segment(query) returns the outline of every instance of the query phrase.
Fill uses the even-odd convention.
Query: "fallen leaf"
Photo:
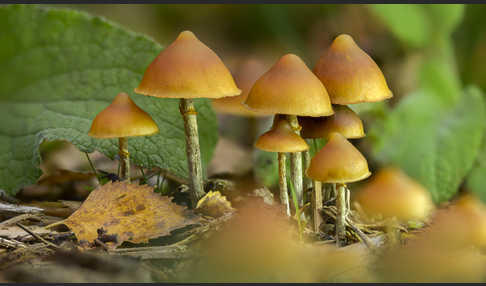
[[[125,182],[110,182],[91,192],[80,208],[63,222],[72,230],[79,241],[93,242],[98,236],[99,230],[106,235],[116,236],[116,242],[113,246],[119,246],[122,242],[143,243],[150,239],[168,235],[173,230],[199,222],[199,217],[189,210],[172,202],[169,197],[154,193],[153,188],[147,185],[138,185]]]
[[[216,217],[214,218],[220,217],[227,213],[233,212],[234,208],[232,207],[230,202],[226,198],[226,197],[221,195],[220,191],[210,191],[202,198],[198,202],[196,208],[196,212],[200,213],[207,216]]]

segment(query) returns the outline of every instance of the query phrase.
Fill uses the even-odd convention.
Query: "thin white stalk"
[[[197,114],[192,99],[188,99],[180,98],[180,112],[183,116],[185,129],[186,147],[187,159],[191,185],[190,192],[192,204],[192,207],[195,207],[200,198],[204,196],[202,166],[201,159],[197,123]]]
[[[284,153],[279,152],[278,154],[279,172],[279,181],[280,199],[281,203],[285,206],[285,209],[287,216],[291,216],[290,209],[289,199],[287,186],[286,167],[286,154]]]

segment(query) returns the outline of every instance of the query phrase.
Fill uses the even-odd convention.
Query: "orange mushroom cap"
[[[332,104],[340,104],[344,105],[365,102],[374,102],[383,100],[392,97],[392,93],[389,89],[383,74],[380,69],[370,56],[363,51],[354,41],[350,35],[342,34],[335,38],[328,50],[323,53],[314,69],[315,73],[324,84],[331,98]]]
[[[261,113],[250,109],[243,104],[247,98],[250,90],[255,81],[265,72],[265,67],[259,60],[251,59],[246,60],[240,64],[234,77],[237,85],[242,91],[241,95],[214,99],[212,99],[212,105],[215,110],[220,113],[240,116],[257,117],[269,116],[271,114]]]
[[[298,117],[299,123],[302,126],[301,133],[302,138],[327,138],[331,132],[337,132],[349,139],[361,138],[365,136],[363,124],[358,115],[347,106],[342,106],[336,105],[332,107],[335,111],[334,115],[327,117]]]
[[[151,135],[159,131],[158,127],[149,114],[136,105],[126,93],[119,93],[114,99],[111,104],[99,113],[98,114],[93,121],[90,129],[88,135],[97,138],[115,138]]]
[[[242,92],[236,85],[231,74],[218,56],[209,48],[196,38],[196,37],[191,31],[185,31],[180,33],[176,40],[160,53],[148,67],[145,72],[143,78],[135,92],[146,95],[164,98],[218,98],[238,95]]]
[[[283,116],[279,115],[275,115],[273,125],[271,129],[265,133],[260,136],[255,143],[255,147],[262,150],[272,152],[299,152],[304,151],[309,149],[309,148],[305,140],[295,133],[292,128],[288,122]]]
[[[460,247],[458,248],[474,246],[482,248],[486,246],[486,205],[475,196],[471,194],[467,193],[462,195],[452,204],[447,208],[439,209],[432,219],[430,227],[423,234],[423,239],[435,245],[439,244],[449,248]]]
[[[394,167],[387,167],[379,171],[373,179],[356,194],[356,199],[367,214],[374,215],[380,214],[384,217],[395,217],[400,220],[404,221],[413,220],[424,220],[434,208],[432,200],[428,191],[421,185],[409,177],[399,169]]]
[[[304,116],[325,116],[333,114],[331,103],[325,87],[300,58],[293,54],[287,54],[279,59],[275,65],[255,82],[245,102],[248,107],[259,112]]]
[[[370,176],[371,174],[368,168],[368,164],[365,158],[344,136],[336,132],[330,134],[328,142],[326,144],[311,160],[310,166],[306,171],[307,176],[311,179],[327,183],[348,183],[362,180]]]

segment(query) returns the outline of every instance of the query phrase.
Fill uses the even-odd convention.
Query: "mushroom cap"
[[[99,113],[97,115],[93,121],[90,129],[88,135],[97,138],[113,138],[139,136],[151,135],[159,131],[158,127],[149,114],[136,105],[127,94],[122,92],[115,97],[111,104]]]
[[[486,205],[473,195],[469,194],[464,194],[447,208],[439,209],[433,217],[430,227],[423,233],[424,239],[434,245],[441,244],[447,247],[461,247],[473,245],[479,247],[486,247]]]
[[[255,143],[255,147],[262,150],[272,152],[299,152],[304,151],[309,149],[309,148],[305,140],[298,135],[294,131],[287,120],[282,116],[277,114],[275,115],[272,128],[268,131],[260,136]]]
[[[328,183],[347,183],[359,181],[369,177],[371,173],[368,168],[368,164],[365,158],[344,136],[336,132],[330,134],[328,142],[324,146],[312,159],[309,167],[306,171],[307,176],[311,179]]]
[[[148,67],[145,72],[142,80],[137,88],[135,88],[135,92],[140,94],[164,98],[218,98],[238,95],[242,92],[236,85],[231,74],[218,56],[209,48],[196,38],[196,37],[191,31],[184,31],[179,34],[176,40],[160,53]]]
[[[237,85],[242,91],[241,95],[221,98],[216,99],[212,99],[212,105],[215,110],[220,113],[241,116],[258,117],[268,116],[272,114],[260,113],[250,109],[243,104],[248,96],[250,89],[255,82],[265,71],[265,65],[260,61],[256,59],[250,58],[240,64],[234,76],[235,81]]]
[[[346,106],[335,105],[333,108],[335,113],[331,116],[325,117],[298,117],[299,123],[302,127],[301,134],[301,138],[327,138],[331,132],[337,132],[349,139],[361,138],[365,136],[363,125],[362,121],[356,113]]]
[[[461,212],[463,220],[462,225],[468,224],[470,232],[471,238],[472,243],[478,246],[486,246],[486,205],[482,202],[476,197],[470,194],[465,194],[455,202],[456,212]]]
[[[323,53],[314,69],[315,73],[324,84],[329,94],[333,104],[340,104],[344,105],[365,102],[374,102],[383,100],[392,97],[392,93],[389,89],[383,74],[380,69],[370,56],[361,49],[354,41],[350,35],[342,34],[335,38],[328,50]]]
[[[331,103],[325,87],[300,58],[293,54],[287,54],[282,57],[264,74],[257,80],[251,89],[245,103],[250,108],[260,112],[276,114],[282,114],[302,116],[325,116],[333,114]]]
[[[367,214],[375,215],[380,214],[384,217],[395,217],[401,221],[416,220],[424,220],[434,208],[432,200],[428,191],[421,185],[412,179],[399,169],[395,167],[388,167],[380,170],[373,179],[356,194],[356,199]]]

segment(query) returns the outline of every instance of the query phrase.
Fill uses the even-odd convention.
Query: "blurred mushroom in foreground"
[[[407,223],[410,221],[425,221],[435,207],[428,191],[421,185],[409,177],[402,171],[395,167],[387,167],[380,170],[356,195],[356,200],[368,216],[378,216],[387,219],[387,223],[390,243],[394,244],[399,241],[398,233],[396,229],[398,223]]]

